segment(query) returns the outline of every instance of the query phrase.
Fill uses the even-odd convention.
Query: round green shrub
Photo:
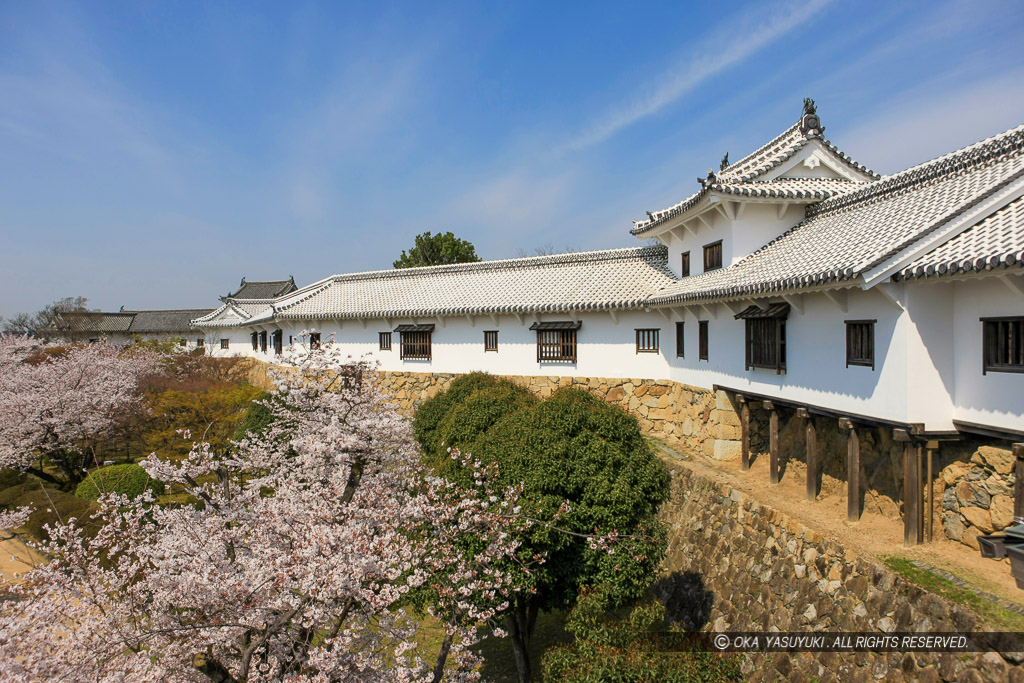
[[[436,453],[439,441],[437,431],[451,409],[479,389],[494,386],[500,381],[493,376],[483,372],[475,372],[458,377],[451,382],[448,389],[424,401],[416,411],[413,421],[414,436],[428,455]]]
[[[101,494],[113,492],[135,498],[148,489],[152,491],[155,496],[163,492],[163,485],[156,480],[152,479],[142,467],[136,464],[121,464],[105,467],[91,472],[78,486],[75,492],[76,497],[86,500],[97,500]]]
[[[459,403],[453,405],[436,431],[437,443],[433,453],[426,454],[436,464],[451,462],[447,451],[448,447],[458,448],[465,453],[473,453],[476,440],[501,419],[518,410],[535,405],[538,401],[527,390],[508,380],[497,380],[494,385],[476,390]],[[448,468],[441,466],[442,473]]]

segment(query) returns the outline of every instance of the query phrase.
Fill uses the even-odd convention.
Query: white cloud
[[[766,16],[762,14],[740,21],[730,21],[727,28],[704,40],[674,67],[649,84],[647,93],[635,97],[624,106],[612,109],[599,117],[566,146],[570,149],[581,149],[600,143],[639,120],[655,113],[689,93],[706,80],[746,60],[762,49],[815,17],[830,4],[832,0],[810,0],[806,2],[788,3],[775,9]]]
[[[474,187],[459,197],[452,204],[448,211],[467,223],[501,229],[516,228],[519,232],[525,227],[548,223],[563,205],[572,184],[571,173],[542,177],[532,174],[528,169],[518,169],[504,174]]]

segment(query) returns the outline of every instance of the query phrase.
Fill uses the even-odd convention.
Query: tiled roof
[[[1024,178],[1024,125],[969,147],[882,179],[867,184],[858,189],[807,208],[807,219],[761,249],[729,267],[676,281],[651,298],[652,305],[764,293],[854,279],[928,236],[959,215],[1006,186]]]
[[[84,311],[80,312],[63,312],[53,322],[53,327],[64,332],[77,333],[127,333],[135,313],[115,312]]]
[[[173,309],[169,310],[151,310],[123,311],[134,315],[128,333],[137,333],[184,332],[189,330],[191,326],[191,320],[211,312],[211,309]]]
[[[933,277],[1013,267],[1024,268],[1024,197],[1014,200],[962,233],[912,262],[899,273],[902,279]]]
[[[243,276],[239,289],[221,300],[232,299],[236,300],[247,299],[273,299],[295,291],[297,287],[292,276],[288,280],[270,281],[247,281]]]
[[[258,321],[272,318],[274,312],[273,299],[249,300],[237,300],[225,298],[222,306],[202,316],[195,317],[191,322],[194,327],[211,327],[215,328],[248,325]]]
[[[635,222],[631,234],[638,235],[648,231],[665,220],[682,213],[698,203],[700,199],[712,192],[755,197],[775,197],[798,200],[823,200],[859,186],[855,181],[836,179],[790,179],[784,178],[756,181],[760,177],[779,166],[798,153],[812,139],[817,138],[837,158],[848,166],[869,177],[878,178],[878,174],[852,159],[829,141],[817,135],[805,135],[798,122],[760,148],[715,174],[712,181],[704,183],[702,189],[681,202],[657,212],[648,212],[648,220]]]
[[[335,276],[288,295],[275,303],[277,317],[295,319],[409,317],[443,315],[466,315],[602,309],[641,306],[648,296],[673,281],[674,277],[667,266],[667,249],[662,246],[655,246],[417,268],[376,271]]]

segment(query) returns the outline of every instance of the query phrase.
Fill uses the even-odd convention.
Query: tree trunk
[[[519,683],[527,683],[532,680],[532,671],[528,648],[529,643],[532,632],[533,621],[536,617],[536,607],[533,601],[528,602],[518,599],[508,617],[510,629],[510,637],[513,647]]]
[[[444,640],[433,670],[433,683],[439,683],[442,679],[444,667],[452,645],[454,633],[448,633]]]

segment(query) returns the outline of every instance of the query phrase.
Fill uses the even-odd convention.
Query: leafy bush
[[[426,454],[436,454],[439,441],[437,431],[449,412],[471,394],[479,389],[495,386],[499,380],[490,374],[475,372],[458,377],[451,382],[448,389],[424,401],[417,410],[413,422],[414,435]]]
[[[478,389],[459,402],[453,404],[436,431],[437,443],[433,452],[428,454],[434,463],[451,462],[447,455],[447,448],[456,447],[467,453],[473,453],[476,440],[497,422],[517,410],[534,405],[538,402],[527,390],[508,380],[501,379],[491,386]]]
[[[273,414],[270,408],[263,404],[257,396],[249,406],[235,433],[233,438],[237,441],[242,439],[249,434],[261,434],[269,427],[273,420]]]
[[[48,540],[44,527],[48,524],[52,525],[59,521],[66,522],[71,518],[76,518],[88,534],[95,533],[97,526],[89,520],[96,509],[96,504],[53,488],[46,487],[38,480],[29,478],[23,483],[6,489],[0,493],[0,507],[11,509],[27,506],[34,510],[24,526],[25,532],[33,538],[40,541]]]
[[[101,494],[113,492],[135,498],[148,489],[152,491],[155,496],[163,492],[163,487],[161,483],[151,478],[143,468],[136,464],[121,464],[98,469],[88,475],[78,486],[75,492],[76,497],[86,500],[97,500]]]
[[[599,591],[583,593],[568,616],[566,626],[575,636],[574,643],[546,649],[542,659],[543,679],[570,683],[601,683],[606,681],[686,683],[704,681],[725,681],[740,680],[739,659],[734,655],[724,655],[697,648],[685,648],[682,652],[665,646],[673,642],[672,634],[663,632],[665,608],[659,601],[649,599],[635,606],[627,614],[618,616],[606,614],[603,607],[608,598]],[[686,643],[686,634],[678,634],[680,643]]]

